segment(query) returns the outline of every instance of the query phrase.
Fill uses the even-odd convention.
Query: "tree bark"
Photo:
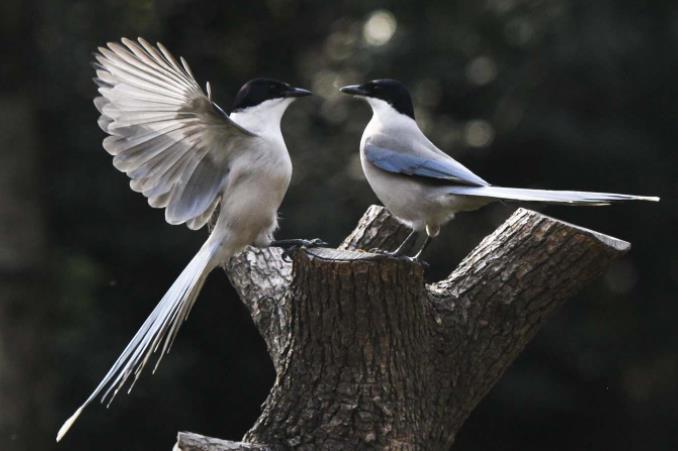
[[[610,262],[630,249],[629,243],[521,208],[473,250],[445,280],[426,285],[422,265],[361,251],[369,248],[393,249],[409,232],[381,207],[372,206],[338,249],[311,249],[295,253],[292,265],[282,260],[280,249],[248,249],[224,267],[266,342],[278,376],[258,420],[243,439],[264,449],[341,450],[368,449],[413,450],[449,449],[468,415],[502,375],[553,310],[607,268]],[[224,450],[233,445],[216,444],[201,448],[193,446],[180,434],[176,448],[182,450]]]

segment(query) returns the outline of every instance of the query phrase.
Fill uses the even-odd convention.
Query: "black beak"
[[[285,92],[285,97],[292,97],[292,98],[309,96],[312,95],[312,92],[308,90],[302,88],[296,87],[291,87]]]
[[[341,87],[339,90],[343,93],[351,95],[363,96],[367,96],[368,94],[366,90],[361,86],[363,85],[349,85],[347,86]]]

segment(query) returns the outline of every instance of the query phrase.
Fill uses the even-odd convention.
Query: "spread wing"
[[[392,173],[419,177],[435,181],[446,181],[456,184],[475,186],[486,186],[488,183],[461,164],[447,155],[424,150],[418,153],[399,151],[375,145],[367,142],[364,149],[365,155],[368,161],[379,169]]]
[[[100,47],[95,55],[96,82],[100,96],[93,101],[101,114],[98,123],[109,136],[103,140],[103,148],[114,156],[113,165],[130,177],[130,188],[146,196],[151,207],[164,208],[166,221],[171,224],[185,224],[192,229],[199,229],[207,223],[217,207],[228,176],[230,162],[237,153],[243,141],[256,136],[232,121],[212,100],[208,83],[206,95],[196,81],[186,61],[182,57],[179,63],[161,43],[154,47],[141,38],[136,42],[122,38],[122,44],[108,43],[106,48]]]

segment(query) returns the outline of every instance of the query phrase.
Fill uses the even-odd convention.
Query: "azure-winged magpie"
[[[371,107],[373,114],[363,133],[360,145],[361,164],[365,175],[372,189],[387,209],[399,220],[414,230],[393,253],[387,253],[394,256],[403,256],[412,241],[417,239],[416,252],[413,258],[417,259],[433,237],[437,236],[442,225],[452,219],[457,212],[475,210],[494,201],[502,200],[574,205],[607,205],[614,202],[632,200],[659,201],[659,197],[594,192],[527,189],[493,186],[435,146],[422,132],[415,121],[413,104],[408,90],[402,83],[391,79],[380,79],[357,85],[344,86],[340,90],[345,93],[365,99]]]
[[[290,184],[292,165],[280,128],[281,117],[295,98],[311,95],[309,91],[276,80],[259,78],[246,82],[235,98],[231,114],[227,114],[213,101],[209,82],[203,92],[183,57],[178,62],[162,44],[154,46],[140,38],[137,42],[122,38],[122,44],[110,43],[95,54],[96,81],[100,95],[93,101],[100,114],[98,124],[109,136],[104,139],[103,147],[113,158],[113,167],[129,175],[131,188],[145,196],[152,207],[165,209],[165,220],[171,224],[185,224],[191,229],[201,229],[215,216],[213,229],[204,244],[171,286],[94,391],[58,431],[57,442],[63,437],[86,406],[101,394],[101,402],[109,403],[130,378],[133,384],[153,353],[158,352],[157,367],[164,353],[168,352],[181,324],[187,317],[208,274],[217,266],[248,245],[323,245],[319,240],[297,240],[273,241],[272,235],[277,227],[277,211]]]

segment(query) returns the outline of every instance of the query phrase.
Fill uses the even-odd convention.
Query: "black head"
[[[232,107],[232,111],[242,110],[249,107],[255,106],[267,100],[282,98],[293,98],[311,95],[312,93],[308,90],[291,86],[287,83],[272,79],[258,78],[249,81],[243,85],[236,96]]]
[[[390,104],[395,110],[414,119],[414,114],[413,105],[410,94],[405,86],[397,80],[389,79],[379,79],[370,81],[361,85],[351,85],[340,88],[340,92],[356,96],[375,98],[383,100]]]

